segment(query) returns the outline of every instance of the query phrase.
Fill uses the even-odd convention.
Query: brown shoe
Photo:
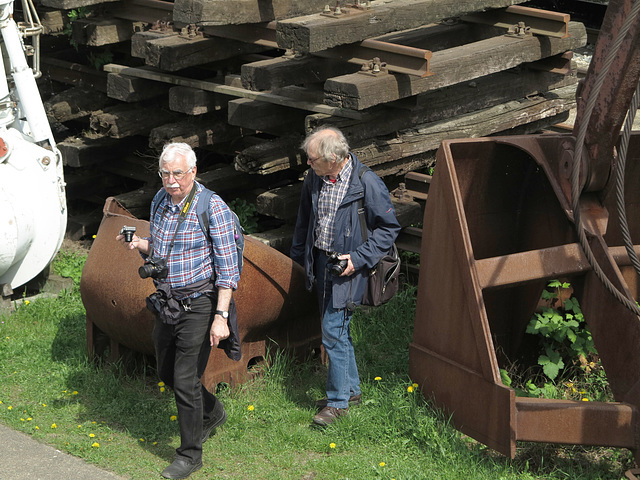
[[[349,399],[349,407],[360,405],[362,401],[361,398],[361,394],[356,395],[352,396]],[[328,400],[325,396],[325,398],[321,399],[316,402],[316,406],[320,409],[322,409],[326,407],[328,402]]]
[[[329,406],[325,406],[319,413],[315,415],[313,419],[313,423],[322,426],[327,426],[334,422],[337,418],[344,415],[348,413],[348,408],[342,409]]]

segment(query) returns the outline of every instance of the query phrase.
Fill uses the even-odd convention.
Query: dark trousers
[[[176,451],[178,455],[192,462],[202,461],[202,439],[203,423],[210,419],[218,399],[201,384],[200,379],[205,370],[211,349],[209,333],[212,321],[213,301],[209,296],[204,295],[192,300],[191,308],[176,325],[169,325],[156,318],[153,335],[159,378],[174,391],[181,437],[181,445]]]

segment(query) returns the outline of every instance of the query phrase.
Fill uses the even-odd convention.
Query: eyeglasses
[[[179,171],[173,171],[173,172],[165,170],[159,170],[158,173],[159,177],[165,180],[170,178],[172,175],[175,180],[179,181],[185,177],[193,168],[191,168],[185,172]]]

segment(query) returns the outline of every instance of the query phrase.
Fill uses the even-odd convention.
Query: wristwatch
[[[229,312],[227,311],[216,310],[215,313],[217,315],[221,315],[224,319],[228,319],[229,315]]]

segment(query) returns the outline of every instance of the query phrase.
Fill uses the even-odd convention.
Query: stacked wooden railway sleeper
[[[115,193],[123,205],[144,219],[151,197],[160,184],[153,171],[158,150],[168,141],[185,141],[199,150],[199,179],[229,201],[237,197],[255,204],[265,231],[255,234],[278,249],[287,251],[297,210],[302,175],[307,165],[299,146],[306,132],[318,125],[331,124],[343,129],[355,153],[394,189],[408,172],[422,172],[434,165],[435,153],[442,139],[533,132],[564,120],[574,106],[577,79],[570,52],[586,44],[586,29],[567,15],[520,5],[519,0],[384,0],[326,5],[326,1],[191,0],[159,1],[41,0],[42,17],[53,47],[42,55],[44,78],[74,86],[51,97],[47,102],[48,112],[59,128],[60,147],[65,157],[71,193],[96,206]],[[400,187],[394,191],[399,218],[405,227],[422,220],[420,197]],[[75,236],[90,234],[97,222],[77,215],[71,224]],[[95,63],[109,58],[100,73],[77,59],[83,55]],[[64,57],[70,50],[59,47],[70,34],[75,46],[74,57]],[[412,173],[415,183],[425,182]]]

